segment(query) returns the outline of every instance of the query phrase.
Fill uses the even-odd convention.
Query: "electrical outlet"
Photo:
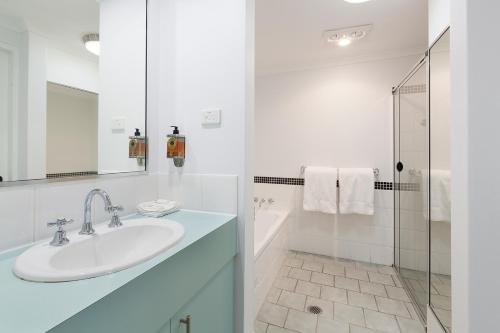
[[[221,110],[219,109],[209,109],[211,110],[206,110],[202,111],[202,125],[219,125],[221,122]]]

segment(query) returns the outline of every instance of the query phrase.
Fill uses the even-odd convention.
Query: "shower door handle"
[[[403,170],[404,166],[402,162],[400,161],[399,161],[396,166],[397,171],[400,172]]]
[[[180,319],[180,323],[186,325],[186,333],[191,333],[191,317],[192,316],[188,315],[183,319]]]

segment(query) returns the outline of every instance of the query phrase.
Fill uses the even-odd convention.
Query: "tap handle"
[[[62,230],[65,225],[73,223],[74,221],[73,219],[59,218],[54,222],[48,222],[47,225],[49,227],[53,227],[55,226],[59,229],[57,230]]]
[[[114,205],[116,206],[111,206],[109,209],[110,213],[117,214],[117,212],[123,211],[124,209],[124,207],[120,205]]]
[[[120,205],[115,205],[117,206],[111,206],[109,210],[109,211],[112,215],[110,223],[107,225],[111,228],[119,227],[122,226],[122,223],[118,214],[119,211],[123,211],[124,209],[124,207]]]

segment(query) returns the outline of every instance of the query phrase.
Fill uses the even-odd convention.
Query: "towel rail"
[[[375,180],[378,181],[379,179],[380,173],[380,169],[378,168],[373,168],[373,172],[375,177]],[[301,166],[300,169],[300,176],[304,175],[306,167],[307,166]]]

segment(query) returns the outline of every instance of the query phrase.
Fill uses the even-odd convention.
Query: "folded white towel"
[[[303,209],[307,211],[316,211],[331,214],[335,214],[337,211],[337,181],[338,177],[336,168],[318,167],[307,167],[305,170],[305,179]]]
[[[341,214],[353,214],[374,215],[374,176],[373,169],[365,168],[353,168],[349,169],[339,169],[339,210]]]
[[[149,202],[145,202],[138,204],[137,209],[140,214],[151,217],[161,217],[179,210],[180,206],[178,202],[161,199]]]
[[[430,195],[431,207],[430,212],[432,221],[442,221],[451,222],[451,200],[450,196],[451,178],[450,170],[441,170],[433,169],[430,173]],[[428,185],[428,177],[425,171],[422,178],[424,191],[424,196]],[[424,215],[427,219],[427,209],[424,209]],[[426,202],[425,197],[423,202]]]

